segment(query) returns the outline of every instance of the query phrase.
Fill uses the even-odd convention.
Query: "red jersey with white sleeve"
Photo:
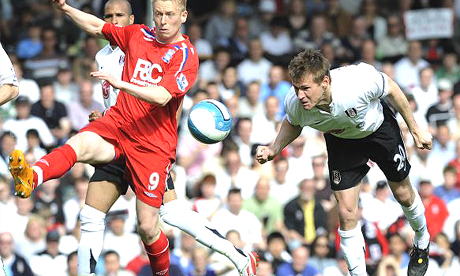
[[[116,104],[105,113],[124,123],[120,124],[121,131],[129,134],[133,141],[137,142],[159,154],[174,160],[177,143],[177,128],[176,113],[185,94],[196,80],[199,62],[196,50],[187,37],[184,35],[185,39],[179,42],[171,44],[162,44],[156,40],[154,30],[144,25],[132,25],[121,27],[106,23],[102,31],[105,37],[114,45],[118,45],[125,54],[125,62],[121,80],[141,86],[161,86],[168,90],[173,98],[163,107],[140,100],[127,93],[119,93]]]
[[[167,179],[171,165],[175,160],[177,141],[177,126],[176,115],[185,94],[196,80],[199,62],[196,50],[187,37],[183,40],[173,44],[162,44],[156,40],[154,30],[142,25],[132,25],[121,27],[106,23],[103,28],[102,32],[112,45],[118,45],[125,54],[125,61],[121,80],[140,86],[162,86],[171,94],[172,98],[164,107],[143,101],[123,91],[119,93],[115,105],[109,108],[103,117],[90,123],[79,132],[88,131],[96,133],[114,146],[117,159],[123,157],[126,162],[125,176],[130,184],[138,199],[151,206],[159,208],[162,203]]]

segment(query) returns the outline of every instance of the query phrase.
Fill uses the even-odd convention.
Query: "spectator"
[[[436,138],[433,143],[433,147],[428,155],[427,160],[430,165],[434,171],[431,174],[431,179],[434,186],[442,185],[444,181],[443,174],[443,170],[450,160],[455,159],[455,142],[451,139],[451,135],[448,126],[444,125],[439,125],[436,130],[435,137]]]
[[[217,13],[211,16],[205,27],[205,38],[215,46],[220,39],[230,38],[234,32],[235,23],[236,7],[236,0],[224,0],[220,2],[219,8]]]
[[[75,227],[77,223],[77,219],[81,209],[84,205],[89,183],[89,179],[84,176],[75,180],[75,184],[76,196],[64,202],[63,207],[64,214],[65,220],[65,227],[68,232],[72,231]]]
[[[325,268],[323,272],[323,275],[332,276],[348,276],[350,275],[348,269],[347,264],[343,255],[340,251],[336,255],[337,266],[336,267],[330,266]]]
[[[434,195],[435,195],[444,201],[445,204],[447,205],[452,201],[455,199],[460,198],[460,191],[454,187],[456,182],[457,173],[457,169],[453,166],[449,165],[446,165],[443,171],[444,181],[443,185],[438,186],[434,190]]]
[[[238,147],[238,151],[240,156],[241,163],[245,166],[249,168],[252,166],[252,162],[253,160],[251,151],[253,146],[250,138],[252,130],[252,120],[249,118],[240,118],[237,123],[236,127],[237,133],[231,137],[232,139]]]
[[[289,146],[290,154],[288,158],[289,168],[288,172],[287,177],[291,182],[298,183],[305,179],[309,179],[313,178],[313,172],[311,158],[307,155],[307,151],[304,150],[306,142],[309,139],[302,136],[297,137]]]
[[[46,247],[44,251],[40,252],[33,256],[30,260],[30,265],[33,271],[36,276],[61,275],[65,275],[68,268],[67,265],[67,257],[58,250],[59,241],[60,237],[59,233],[55,231],[47,232],[46,239]]]
[[[291,276],[295,275],[310,276],[321,275],[318,270],[308,263],[309,255],[309,250],[304,246],[300,246],[293,250],[292,255],[292,263],[285,263],[279,266],[276,272],[276,276]]]
[[[382,259],[378,266],[377,271],[377,275],[385,275],[383,271],[388,271],[394,275],[405,275],[400,271],[403,269],[407,269],[409,261],[409,256],[406,251],[407,251],[407,246],[402,236],[396,233],[397,234],[391,234],[388,239],[389,243],[389,255],[382,258]]]
[[[315,193],[315,185],[313,179],[304,179],[299,184],[299,196],[288,202],[284,208],[284,223],[288,230],[290,238],[301,243],[311,244],[318,234],[324,233],[328,228],[327,222],[327,215],[319,202],[315,201],[314,197]]]
[[[74,78],[76,82],[80,82],[89,76],[92,71],[97,71],[97,67],[95,59],[96,54],[101,48],[99,41],[96,37],[91,36],[87,35],[85,39],[82,47],[82,51],[74,60],[72,66],[72,70]]]
[[[344,54],[342,57],[343,59],[352,63],[357,61],[361,59],[361,55],[363,43],[368,37],[366,30],[366,22],[364,16],[358,16],[353,19],[350,34],[342,39],[342,43],[344,50]]]
[[[30,267],[26,261],[23,257],[15,253],[13,245],[14,243],[13,236],[8,232],[0,233],[0,256],[3,260],[4,267],[0,269],[4,269],[6,271],[6,275],[17,276],[32,276],[34,275]]]
[[[308,25],[308,21],[305,1],[301,0],[289,0],[287,8],[287,19],[288,29],[290,33],[291,38],[297,36],[298,32],[307,29]]]
[[[408,44],[404,37],[402,30],[401,20],[397,14],[392,14],[387,17],[387,25],[388,29],[387,33],[378,43],[377,50],[377,54],[379,59],[384,59],[388,60],[395,61],[407,53],[408,49]]]
[[[251,81],[247,86],[246,90],[246,94],[244,97],[240,97],[239,101],[238,118],[250,118],[252,119],[255,115],[264,113],[264,109],[263,102],[259,101],[260,89],[260,83],[257,81]]]
[[[217,195],[222,198],[226,198],[226,196],[231,188],[241,189],[240,194],[243,199],[247,199],[251,197],[253,193],[256,184],[259,178],[258,174],[252,170],[244,166],[241,161],[238,151],[235,149],[229,149],[224,152],[224,169],[216,173],[216,177],[217,181],[216,190]],[[246,237],[245,234],[240,232],[244,241]]]
[[[67,115],[67,110],[64,104],[56,100],[55,93],[53,86],[49,84],[50,85],[44,85],[40,87],[40,100],[32,105],[31,110],[31,115],[41,118],[47,125],[56,140],[63,142],[64,139],[69,135],[71,127],[70,122]]]
[[[425,216],[427,219],[427,228],[430,236],[433,240],[436,235],[442,231],[445,221],[449,215],[446,204],[439,198],[433,194],[433,187],[430,181],[422,180],[419,184],[419,193],[425,208]],[[390,252],[391,250],[391,240],[390,242]]]
[[[111,257],[110,259],[112,263],[113,267],[110,271],[117,271],[120,265],[125,268],[129,261],[133,259],[141,253],[138,234],[130,233],[125,231],[125,221],[128,214],[128,210],[122,210],[118,211],[112,211],[107,214],[108,225],[109,231],[105,231],[104,240],[103,251],[114,251],[118,254],[117,258]],[[117,266],[114,266],[116,262]]]
[[[141,249],[141,254],[136,257],[129,262],[126,267],[126,270],[130,271],[136,275],[138,275],[142,267],[146,266],[150,267],[149,264],[149,259],[147,254],[144,248],[142,246]]]
[[[46,246],[45,241],[46,232],[45,225],[45,221],[40,216],[34,215],[29,218],[24,234],[24,239],[15,241],[15,251],[20,255],[25,258],[26,262],[30,264],[30,260],[33,255],[44,250]]]
[[[376,56],[375,43],[373,40],[369,39],[365,39],[362,43],[361,51],[360,55],[361,59],[361,61],[371,65],[375,67],[378,71],[382,71],[382,63],[376,60]]]
[[[181,232],[180,237],[180,247],[173,250],[171,255],[171,259],[170,263],[179,266],[180,269],[183,275],[188,275],[189,272],[193,270],[192,256],[194,248],[196,248],[197,243],[194,238],[184,232]]]
[[[394,66],[395,72],[395,81],[404,89],[409,90],[416,86],[420,85],[419,74],[420,70],[429,66],[428,62],[422,58],[422,49],[420,41],[410,41],[408,48],[407,56],[397,61]]]
[[[216,275],[215,271],[211,268],[209,266],[209,254],[206,248],[202,247],[196,247],[193,251],[192,256],[192,260],[194,269],[188,273],[188,276],[193,276],[197,275],[204,276],[214,276]]]
[[[134,275],[131,271],[123,270],[120,261],[121,260],[120,256],[117,252],[113,250],[109,250],[104,253],[104,256],[105,276],[110,276],[114,275],[121,276],[134,276]]]
[[[221,98],[225,101],[232,97],[233,96],[240,97],[241,95],[245,95],[245,87],[237,78],[237,72],[235,67],[230,66],[226,68],[225,68],[222,73],[222,80],[218,87],[220,95]]]
[[[386,21],[383,17],[379,16],[379,12],[377,4],[375,0],[363,0],[361,7],[361,14],[365,17],[366,21],[366,26],[367,32],[370,38],[374,41],[379,42],[385,35],[387,31],[387,26]]]
[[[211,267],[216,273],[217,275],[230,276],[238,276],[239,273],[231,261],[227,258],[221,254],[217,252],[212,252],[210,257]],[[228,240],[237,248],[244,248],[244,242],[242,242],[239,232],[235,230],[231,230],[227,232],[225,238]],[[257,275],[259,275],[260,262],[257,271]]]
[[[293,198],[297,196],[297,189],[296,185],[294,181],[289,181],[287,178],[287,174],[289,170],[289,164],[286,158],[281,157],[274,160],[274,176],[270,183],[271,189],[270,187],[271,196],[275,197],[278,201],[283,206]]]
[[[39,54],[40,54],[43,49],[43,45],[40,38],[41,32],[41,27],[35,22],[28,27],[28,36],[20,40],[17,45],[16,52],[18,58],[23,59],[29,59],[33,58]]]
[[[330,243],[327,235],[323,234],[316,237],[312,244],[312,253],[309,259],[309,264],[315,268],[321,273],[326,276],[325,269],[329,267],[338,267],[337,261],[332,257]]]
[[[352,18],[350,14],[342,8],[338,0],[328,0],[327,3],[327,7],[323,13],[326,18],[327,24],[327,29],[332,32],[335,36],[339,38],[343,38],[348,35],[351,28]]]
[[[104,107],[99,103],[93,100],[93,84],[88,80],[84,80],[80,83],[79,94],[79,100],[73,102],[68,106],[69,116],[73,131],[74,130],[79,130],[87,124],[88,124],[88,118],[91,112],[95,110],[102,112]]]
[[[447,79],[453,84],[457,83],[460,79],[460,68],[458,64],[458,58],[457,54],[453,51],[446,51],[443,56],[442,61],[442,66],[436,70],[436,78],[439,79]]]
[[[19,85],[19,90],[21,95],[26,96],[30,99],[31,102],[35,102],[39,100],[40,96],[40,93],[38,84],[32,79],[24,79],[23,76],[23,67],[21,63],[15,62],[13,65],[14,70],[18,79]]]
[[[16,197],[14,200],[15,210],[10,212],[8,214],[2,215],[2,220],[10,222],[5,224],[5,230],[13,235],[14,240],[21,241],[25,239],[25,230],[31,217],[33,216],[32,212],[34,203],[33,199],[22,199]]]
[[[57,74],[57,78],[55,82],[53,82],[53,86],[57,100],[68,106],[72,102],[77,100],[78,96],[78,87],[73,80],[73,72],[69,68],[65,67],[64,68],[60,68]]]
[[[444,124],[452,117],[451,111],[452,107],[452,100],[451,98],[453,94],[452,85],[448,80],[438,80],[438,101],[434,104],[429,107],[425,115],[428,122],[431,127],[435,127],[439,125]]]
[[[274,270],[271,263],[264,259],[260,259],[258,264],[257,273],[258,276],[270,276],[274,275]]]
[[[206,60],[212,58],[213,52],[213,50],[210,42],[202,37],[202,29],[200,25],[196,22],[192,22],[187,27],[188,31],[187,33],[189,37],[190,41],[195,47],[199,56],[200,60]]]
[[[44,29],[41,34],[43,46],[43,50],[40,54],[33,58],[26,61],[24,65],[25,71],[25,75],[27,78],[31,78],[38,82],[43,81],[54,81],[56,78],[58,70],[63,67],[69,66],[69,62],[67,58],[57,51],[57,46],[56,31],[53,29]]]
[[[269,196],[270,188],[270,184],[267,178],[260,178],[257,183],[255,187],[254,196],[244,201],[243,208],[244,209],[254,214],[262,225],[263,229],[264,236],[268,235],[274,231],[282,232],[284,229],[283,220],[282,207],[274,197]]]
[[[45,181],[45,185],[41,185],[39,189],[35,195],[35,199],[34,208],[33,212],[38,214],[42,216],[46,221],[46,226],[51,228],[53,227],[57,227],[64,224],[64,216],[62,204],[62,200],[56,192],[56,188],[60,185],[60,179],[53,179],[46,182]]]
[[[288,263],[292,261],[292,257],[287,251],[286,242],[283,235],[279,232],[271,232],[267,237],[267,250],[264,252],[263,257],[266,261],[270,263],[273,270],[276,271],[280,265],[284,263]]]
[[[291,38],[287,29],[286,22],[286,18],[283,16],[275,16],[270,22],[269,29],[264,32],[260,33],[260,39],[262,43],[262,46],[267,54],[273,59],[277,59],[292,52],[293,46]]]
[[[263,102],[270,96],[274,96],[278,98],[279,106],[278,104],[277,118],[282,118],[285,114],[284,105],[284,101],[286,96],[289,92],[291,88],[291,84],[285,80],[285,74],[284,69],[280,66],[274,66],[270,69],[269,76],[269,82],[261,85],[259,100]]]
[[[47,154],[46,150],[41,147],[42,143],[39,136],[38,132],[34,129],[29,129],[26,134],[27,142],[27,153],[31,153],[33,156],[33,162],[35,162],[45,155]]]
[[[316,191],[315,196],[315,200],[319,201],[325,211],[329,213],[335,206],[336,202],[330,189],[330,182],[327,171],[326,166],[326,155],[318,155],[313,157],[312,156],[313,179],[315,183],[315,189]]]
[[[210,221],[222,204],[222,199],[217,196],[215,192],[216,184],[216,177],[212,174],[209,173],[204,175],[201,181],[197,185],[197,189],[199,193],[198,198],[194,201],[193,206],[193,210],[204,215]]]
[[[452,97],[453,115],[446,123],[450,131],[452,137],[450,138],[453,140],[457,140],[460,136],[460,94],[454,94]]]
[[[455,186],[459,191],[460,189],[460,139],[456,139],[458,140],[455,140],[455,158],[451,160],[448,164],[456,168],[457,173]]]
[[[269,61],[263,57],[264,51],[261,40],[258,38],[254,38],[249,41],[249,53],[248,58],[244,59],[237,67],[238,79],[242,81],[246,85],[253,81],[257,81],[261,84],[264,84],[268,82],[269,71],[272,65],[270,61]]]
[[[259,37],[261,33],[267,30],[270,23],[276,14],[277,10],[276,4],[275,0],[260,0],[258,6],[258,12],[259,12],[258,16],[253,16],[249,22],[250,36],[253,37]]]
[[[212,220],[213,223],[217,228],[220,233],[226,233],[231,230],[235,230],[239,232],[241,236],[241,239],[244,243],[244,250],[254,248],[263,248],[262,231],[262,226],[255,215],[246,210],[242,209],[242,205],[243,201],[240,189],[229,189],[227,200],[227,208],[223,208],[216,213]]]
[[[40,118],[34,116],[30,114],[31,110],[31,105],[29,99],[25,96],[18,96],[15,102],[15,106],[17,111],[17,117],[13,119],[6,120],[3,126],[3,131],[10,131],[15,134],[17,140],[17,144],[16,148],[26,152],[27,148],[27,141],[26,134],[28,130],[32,129],[36,129],[39,134],[41,140],[46,147],[50,147],[55,144],[54,138],[50,130],[44,121]]]
[[[453,252],[450,248],[450,244],[448,238],[445,234],[441,232],[434,238],[434,242],[438,249],[439,253],[434,256],[439,264],[440,270],[442,271],[442,275],[446,275],[450,276],[457,275],[460,270],[460,263],[458,257],[455,256]]]
[[[10,175],[8,167],[9,167],[9,158],[10,154],[14,151],[17,143],[17,139],[15,134],[13,132],[9,131],[5,131],[1,136],[0,141],[1,145],[0,150],[0,175],[4,175],[5,176],[9,179],[11,179],[11,175]]]
[[[68,272],[67,276],[78,276],[78,262],[77,251],[74,251],[68,255],[67,258],[67,262]]]
[[[438,95],[438,91],[435,80],[434,75],[433,69],[429,67],[425,67],[419,71],[419,82],[420,84],[411,89],[410,92],[413,96],[415,100],[417,105],[417,109],[416,113],[425,115],[429,107],[437,103]]]
[[[201,63],[200,67],[198,72],[199,80],[203,81],[207,83],[214,82],[220,82],[222,77],[223,70],[229,66],[231,59],[230,53],[228,49],[221,47],[217,47],[214,51],[213,59],[207,60]]]
[[[231,57],[231,63],[236,64],[240,63],[246,56],[248,52],[249,32],[249,26],[248,19],[243,17],[238,17],[235,21],[234,33],[231,37],[225,38],[219,41],[220,45],[228,49],[229,49]]]
[[[265,113],[256,115],[252,118],[253,124],[253,129],[251,135],[251,139],[252,143],[257,144],[267,144],[271,142],[275,138],[276,134],[276,124],[280,118],[278,117],[279,99],[275,96],[270,96],[265,99]]]

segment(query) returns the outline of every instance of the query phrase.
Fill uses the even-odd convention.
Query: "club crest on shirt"
[[[352,118],[356,116],[357,115],[357,111],[356,108],[350,108],[345,111],[345,112],[348,117]]]
[[[109,97],[110,88],[110,84],[108,82],[104,81],[102,81],[102,89],[103,97],[104,99],[108,99]]]
[[[173,54],[174,56],[175,50],[171,49],[169,49],[162,58],[163,62],[168,63],[169,63],[172,58]]]
[[[124,53],[122,56],[121,54],[119,61],[119,65],[122,66],[124,65],[125,57]]]
[[[341,181],[341,175],[339,171],[337,170],[333,170],[332,173],[332,181],[336,184],[338,185]]]

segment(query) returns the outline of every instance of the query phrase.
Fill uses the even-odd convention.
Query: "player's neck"
[[[331,86],[329,85],[324,91],[322,98],[320,100],[316,106],[317,108],[327,112],[330,112],[330,105],[332,101],[331,90]]]
[[[177,35],[171,38],[165,39],[161,39],[161,38],[157,36],[156,39],[159,43],[164,44],[171,44],[176,43],[185,39],[185,37],[179,32]]]

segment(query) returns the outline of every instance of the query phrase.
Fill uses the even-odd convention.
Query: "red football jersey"
[[[143,101],[125,92],[118,95],[116,104],[107,111],[106,116],[111,116],[117,122],[117,126],[129,138],[129,142],[139,144],[139,150],[143,151],[147,149],[174,160],[177,143],[177,128],[176,113],[185,94],[193,84],[197,77],[199,62],[197,51],[185,35],[182,41],[171,44],[162,44],[156,40],[154,30],[144,25],[132,25],[121,27],[106,23],[102,31],[105,37],[113,44],[118,45],[125,54],[125,61],[121,80],[141,86],[154,86],[159,85],[168,90],[173,98],[163,107]]]

